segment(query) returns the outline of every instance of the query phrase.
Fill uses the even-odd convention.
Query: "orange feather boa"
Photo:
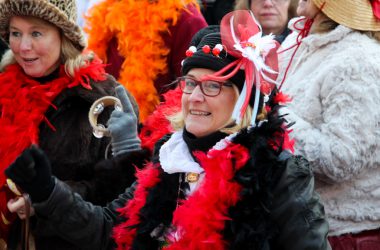
[[[195,0],[159,0],[155,1],[117,0],[105,0],[91,9],[87,17],[87,26],[85,29],[89,36],[89,49],[93,50],[104,62],[107,62],[107,48],[109,43],[113,37],[117,37],[119,54],[125,58],[120,71],[120,77],[118,81],[127,88],[130,93],[134,96],[139,106],[140,112],[140,118],[143,123],[148,115],[152,113],[159,102],[158,94],[154,86],[154,81],[158,74],[163,74],[167,72],[166,56],[169,52],[169,48],[167,48],[161,34],[169,32],[169,27],[176,24],[182,10],[189,4],[197,4]]]

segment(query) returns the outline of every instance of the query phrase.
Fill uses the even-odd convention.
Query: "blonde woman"
[[[105,73],[103,65],[90,53],[84,53],[86,42],[81,30],[76,23],[76,9],[74,0],[5,0],[0,2],[0,34],[9,45],[10,50],[4,57],[0,79],[0,127],[4,134],[0,138],[0,241],[2,245],[7,243],[10,250],[19,242],[18,236],[22,234],[17,229],[19,223],[15,218],[16,213],[22,217],[24,209],[20,203],[21,199],[8,188],[4,171],[22,152],[32,144],[38,144],[46,153],[52,167],[52,172],[86,200],[99,204],[104,204],[117,196],[123,189],[124,181],[121,186],[115,181],[105,180],[95,172],[95,165],[104,158],[109,139],[105,138],[99,139],[94,137],[88,119],[88,112],[91,105],[95,100],[106,95],[115,95],[116,81]],[[71,249],[72,245],[62,240],[51,238],[51,229],[44,226],[42,220],[38,220],[31,228],[36,240],[37,249]],[[16,205],[13,215],[7,208],[7,203]],[[33,202],[43,200],[47,197],[35,196]],[[120,179],[120,172],[114,174]],[[8,236],[14,239],[8,243]],[[110,114],[109,109],[104,115]]]
[[[164,136],[156,145],[151,161],[138,175],[137,182],[106,207],[93,206],[74,194],[62,183],[51,177],[49,163],[41,150],[35,147],[26,150],[7,171],[8,176],[21,186],[30,191],[31,197],[39,194],[33,189],[42,183],[55,188],[41,191],[48,197],[45,201],[34,203],[36,214],[46,218],[56,234],[85,249],[113,249],[116,243],[119,249],[186,249],[190,250],[209,249],[285,249],[290,250],[299,249],[330,250],[327,238],[328,225],[324,217],[323,207],[313,189],[313,175],[306,160],[291,154],[291,144],[288,139],[283,117],[279,117],[277,112],[281,95],[273,94],[273,99],[264,101],[264,91],[256,94],[254,85],[245,82],[247,73],[238,64],[245,61],[247,68],[252,66],[232,44],[227,45],[220,37],[226,30],[209,27],[198,32],[193,39],[182,68],[183,76],[175,80],[181,90],[181,110],[170,118],[176,130]],[[236,71],[220,75],[220,70],[236,65]],[[261,112],[257,117],[252,108],[257,104]],[[254,87],[251,94],[244,95],[244,88]],[[129,114],[128,101],[124,100],[124,111]],[[247,19],[253,20],[248,11],[242,11]],[[246,44],[248,38],[242,36],[241,45]],[[252,20],[251,25],[244,24],[247,29],[254,28]],[[242,107],[245,100],[247,109]]]

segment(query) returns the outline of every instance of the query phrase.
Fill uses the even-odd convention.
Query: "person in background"
[[[316,176],[316,189],[320,194],[330,226],[329,239],[333,249],[340,250],[350,249],[365,250],[380,249],[380,153],[380,109],[380,70],[380,23],[379,2],[363,0],[300,0],[299,5],[299,13],[311,20],[312,25],[307,27],[309,35],[303,38],[300,43],[283,84],[281,90],[293,98],[287,110],[283,111],[288,117],[289,122],[296,122],[293,126],[296,152],[310,161]]]
[[[142,122],[153,112],[160,99],[160,95],[169,89],[167,85],[180,75],[181,62],[184,58],[185,52],[193,34],[207,25],[200,11],[196,0],[178,0],[168,1],[162,0],[154,1],[148,0],[138,1],[116,0],[104,0],[89,11],[86,28],[89,38],[89,47],[107,64],[106,71],[112,75],[131,92],[136,99],[140,109],[140,118]]]
[[[50,165],[43,151],[35,147],[27,149],[6,171],[8,176],[33,197],[41,192],[46,197],[45,201],[33,203],[36,215],[43,218],[54,227],[54,232],[83,249],[114,249],[113,240],[119,249],[273,249],[301,249],[320,250],[330,249],[327,239],[328,226],[318,196],[314,191],[312,170],[305,159],[291,154],[292,147],[283,117],[278,115],[279,104],[287,98],[276,92],[270,93],[273,85],[264,79],[253,81],[249,70],[255,63],[264,62],[261,56],[248,59],[242,55],[257,48],[245,45],[257,34],[255,42],[265,46],[259,50],[267,55],[268,64],[275,59],[277,45],[272,39],[262,38],[258,28],[248,11],[240,11],[225,16],[221,28],[209,27],[201,30],[194,36],[182,69],[183,75],[176,80],[182,92],[181,111],[170,117],[175,132],[167,134],[157,144],[151,161],[138,175],[137,182],[116,200],[102,208],[87,202],[67,188],[65,184],[51,176]],[[135,123],[128,99],[125,94],[122,99],[124,115],[117,119],[110,120],[110,124],[125,124],[117,127],[122,131],[129,131]],[[233,30],[240,40],[223,39],[230,31],[230,19],[232,15],[239,15],[237,26],[242,25],[244,30]],[[264,74],[268,68],[259,66],[257,74]],[[243,93],[244,89],[252,90],[251,94]],[[223,71],[234,66],[232,71]],[[254,84],[262,84],[262,88]]]
[[[264,34],[273,34],[276,36],[276,40],[281,44],[288,35],[289,35],[290,31],[288,27],[288,23],[290,19],[296,16],[297,0],[237,0],[235,7],[236,10],[242,9],[251,10],[258,21],[262,27]]]
[[[80,28],[76,23],[76,8],[74,0],[2,0],[0,4],[0,35],[9,45],[10,50],[4,57],[1,63],[0,84],[0,128],[3,134],[0,139],[0,246],[9,249],[16,249],[21,240],[21,224],[16,215],[25,215],[25,200],[20,197],[22,190],[16,190],[6,178],[4,171],[24,150],[36,143],[45,153],[51,164],[52,173],[68,185],[72,191],[82,196],[85,200],[102,205],[116,198],[117,194],[123,191],[128,181],[123,180],[123,170],[110,166],[105,179],[101,166],[97,164],[104,159],[107,145],[111,142],[108,138],[99,139],[94,137],[88,119],[88,112],[93,102],[102,96],[115,95],[114,87],[118,85],[114,78],[105,73],[104,66],[91,52],[83,52],[86,46],[86,41]],[[52,237],[52,229],[34,216],[30,222],[30,227],[37,249],[73,249],[67,241]],[[99,123],[106,120],[112,112],[106,109],[99,117]],[[23,207],[12,214],[8,209],[7,203]],[[32,197],[32,202],[42,201],[47,198],[42,194]],[[131,166],[130,180],[134,180],[134,168]],[[112,141],[113,150],[117,149],[117,141]]]

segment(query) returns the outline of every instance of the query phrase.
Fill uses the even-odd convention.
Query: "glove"
[[[49,160],[43,151],[33,144],[32,147],[25,149],[11,165],[5,170],[5,174],[11,179],[25,192],[29,194],[33,202],[38,202],[45,201],[49,197],[53,190],[55,185],[54,179],[52,178],[51,171],[51,166]]]
[[[116,110],[116,109],[112,112],[107,124],[109,130],[111,135],[111,142],[113,155],[116,156],[124,153],[133,151],[141,149],[141,142],[137,134],[137,117],[133,110],[132,105],[129,99],[123,86],[120,85],[115,88],[116,93],[116,97],[120,99],[124,111]]]

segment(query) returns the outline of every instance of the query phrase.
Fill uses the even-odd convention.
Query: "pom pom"
[[[209,45],[204,45],[202,48],[203,52],[207,54],[209,54],[211,50]]]

